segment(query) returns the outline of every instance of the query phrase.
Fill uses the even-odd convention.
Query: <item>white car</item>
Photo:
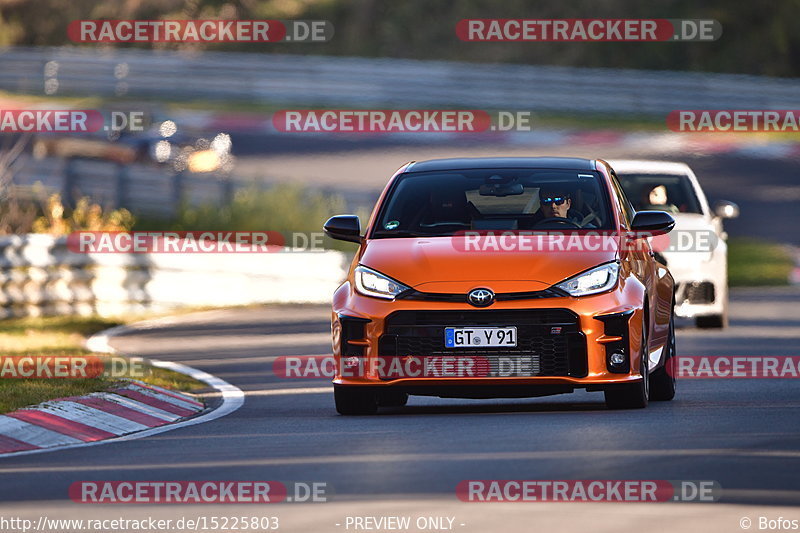
[[[718,201],[712,211],[696,176],[687,164],[674,162],[619,160],[610,162],[628,198],[636,210],[663,210],[669,212],[677,222],[671,235],[669,248],[661,252],[661,260],[667,264],[675,281],[675,316],[695,319],[698,328],[726,328],[728,321],[727,245],[722,219],[738,217],[739,207],[732,202]]]

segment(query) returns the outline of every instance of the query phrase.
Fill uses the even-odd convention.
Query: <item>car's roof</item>
[[[437,159],[410,163],[405,172],[411,172],[478,169],[505,168],[556,169],[565,169],[591,171],[596,170],[594,160],[578,158],[556,157],[487,157],[485,158],[461,158]]]
[[[644,160],[609,160],[608,163],[617,173],[633,173],[631,172],[650,174],[656,174],[661,173],[672,174],[691,175],[692,173],[690,168],[686,163],[679,162]]]

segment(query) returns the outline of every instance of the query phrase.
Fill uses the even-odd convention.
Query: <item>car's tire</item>
[[[376,413],[378,407],[377,396],[373,388],[368,387],[358,386],[344,386],[334,385],[334,394],[336,409],[339,414],[344,415],[371,415]]]
[[[644,347],[641,359],[641,373],[642,379],[634,383],[611,386],[604,391],[606,405],[610,409],[632,409],[645,408],[648,403],[649,394],[648,349],[648,328],[646,319],[643,323],[643,337],[642,344]]]
[[[654,401],[669,401],[674,398],[676,390],[676,382],[674,368],[670,368],[675,362],[676,347],[674,323],[674,315],[670,317],[669,332],[669,337],[665,348],[664,365],[650,374],[650,389],[649,400]]]
[[[728,327],[728,316],[726,311],[721,314],[701,316],[696,317],[695,322],[697,327],[701,329],[716,329]]]
[[[382,407],[402,407],[407,404],[409,397],[408,393],[391,390],[386,390],[378,392],[377,399],[378,405]]]

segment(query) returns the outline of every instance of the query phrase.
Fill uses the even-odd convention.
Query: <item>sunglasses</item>
[[[564,196],[557,196],[555,197],[548,197],[540,198],[540,203],[543,205],[549,205],[554,204],[560,206],[564,204],[568,198]]]

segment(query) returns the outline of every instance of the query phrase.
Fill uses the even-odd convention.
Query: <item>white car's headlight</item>
[[[619,266],[618,262],[611,262],[599,266],[568,279],[555,286],[576,297],[600,293],[609,290],[615,286],[618,280]]]
[[[356,288],[359,293],[363,295],[387,299],[391,299],[410,288],[376,271],[360,265],[354,270]]]

